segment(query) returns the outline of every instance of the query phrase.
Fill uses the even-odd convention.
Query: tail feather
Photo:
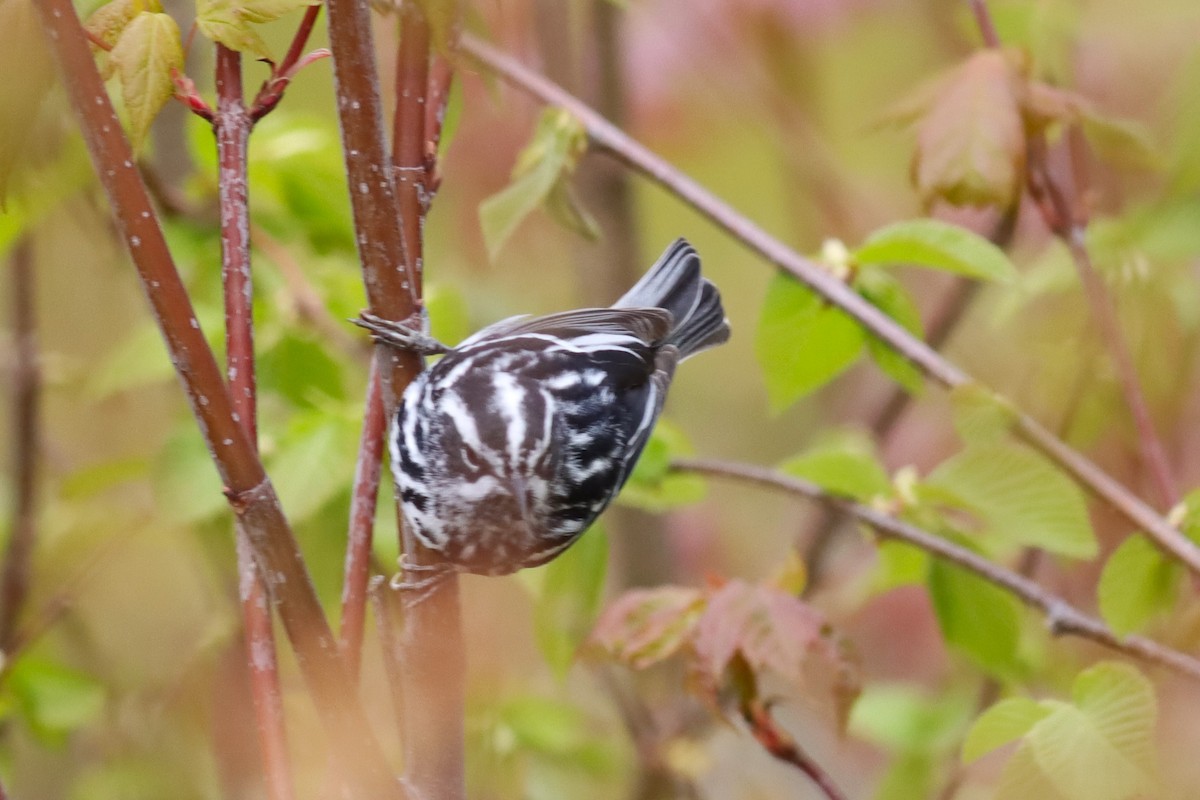
[[[614,304],[614,308],[664,308],[672,314],[673,326],[664,341],[679,348],[681,360],[705,349],[721,344],[729,338],[730,330],[716,286],[701,276],[701,264],[698,254],[687,241],[681,238],[672,243],[641,280]]]

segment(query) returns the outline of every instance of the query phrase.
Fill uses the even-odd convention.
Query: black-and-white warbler
[[[445,357],[424,372],[406,389],[388,435],[392,466],[406,521],[419,541],[441,555],[448,569],[498,576],[545,563],[569,547],[620,491],[643,449],[661,410],[677,363],[691,355],[727,341],[730,331],[716,286],[701,276],[700,258],[682,238],[668,248],[648,273],[612,307],[581,309],[537,317],[512,317],[485,328],[449,349],[429,337],[366,314],[358,322],[382,341],[428,354],[444,351]]]

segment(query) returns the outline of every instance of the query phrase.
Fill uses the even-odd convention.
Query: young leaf
[[[157,0],[112,0],[98,7],[87,19],[85,27],[89,34],[111,47],[115,45],[126,27],[135,17],[144,12],[162,13],[161,3]]]
[[[953,410],[953,420],[956,431],[961,439],[968,444],[996,444],[1004,439],[1015,423],[1016,416],[1010,404],[985,387],[975,383],[965,383],[953,388],[950,393]]]
[[[1018,273],[1005,253],[992,242],[962,227],[932,219],[925,218],[894,223],[872,233],[852,256],[858,264],[909,264],[936,269],[976,279],[1010,283],[1017,279]]]
[[[963,743],[962,750],[962,763],[968,764],[996,749],[1024,737],[1035,724],[1051,712],[1033,699],[1021,697],[1012,697],[1000,701],[986,710],[973,724]]]
[[[790,475],[811,481],[827,491],[866,502],[880,495],[890,495],[892,487],[889,476],[869,449],[855,446],[846,442],[834,442],[829,444],[818,446],[782,463],[778,470]]]
[[[1000,677],[1011,677],[1018,669],[1017,654],[1020,632],[1019,606],[1012,596],[990,583],[955,566],[934,559],[930,565],[928,584],[931,598],[942,633],[947,643],[973,660],[981,669]]]
[[[860,270],[854,282],[854,288],[866,299],[886,313],[916,337],[923,338],[924,334],[918,308],[909,293],[898,280],[881,269],[865,268]],[[867,336],[865,341],[869,354],[882,371],[914,395],[919,395],[924,387],[924,377],[920,370],[889,346],[874,336]]]
[[[1084,498],[1079,488],[1043,457],[1020,445],[1005,443],[973,445],[940,465],[928,478],[929,487],[946,491],[965,502],[980,515],[987,532],[1013,542],[1076,558],[1092,558],[1096,555],[1097,545],[1090,523]]]
[[[1132,534],[1111,555],[1105,565],[1097,588],[1099,609],[1103,617],[1116,634],[1123,635],[1136,631],[1156,615],[1170,610],[1176,598],[1183,568],[1167,558],[1142,535]]]
[[[135,148],[143,141],[154,119],[163,106],[174,94],[172,70],[183,70],[184,58],[179,27],[168,14],[147,11],[137,15],[124,29],[109,55],[120,79],[124,103],[129,115],[131,141]]]
[[[249,53],[262,58],[269,58],[270,54],[266,44],[251,25],[251,21],[242,12],[238,0],[199,0],[197,5],[196,24],[203,33],[214,41],[236,51]]]
[[[320,4],[311,0],[241,0],[236,10],[242,18],[251,23],[264,23],[273,21],[287,14],[309,6]]]
[[[574,214],[579,225],[586,228],[588,217],[577,207],[569,209],[563,205],[565,188],[556,190],[560,182],[569,179],[580,157],[586,149],[587,139],[582,123],[565,109],[549,108],[543,111],[532,139],[519,156],[513,174],[513,180],[508,187],[485,200],[480,207],[480,220],[490,257],[494,259],[519,224],[534,210],[551,199],[552,195],[558,198],[557,213]]]
[[[652,589],[636,589],[625,593],[602,613],[591,635],[591,642],[610,657],[635,669],[642,669],[669,658],[689,641],[704,608],[704,596],[698,590],[675,586],[665,586]]]
[[[756,355],[764,374],[771,410],[778,412],[831,380],[854,363],[863,350],[865,335],[859,325],[839,309],[830,306],[817,294],[791,277],[780,274],[774,277],[769,285],[755,340]]]
[[[940,84],[924,115],[917,124],[917,139],[912,171],[915,188],[927,206],[939,198],[956,205],[1009,207],[1018,197],[1025,160],[1025,136],[1018,99],[1021,80],[1010,56],[996,48],[976,52]]]
[[[564,679],[579,649],[591,630],[602,594],[608,559],[608,538],[599,524],[592,526],[580,539],[558,558],[546,565],[534,611],[534,627],[538,645],[551,669],[560,680]]]

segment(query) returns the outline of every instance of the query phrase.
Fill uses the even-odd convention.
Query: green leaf
[[[326,346],[306,333],[296,330],[288,330],[260,356],[259,363],[259,384],[263,389],[277,392],[297,407],[315,407],[327,399],[345,399],[341,364],[330,356]]]
[[[480,207],[480,220],[489,256],[494,259],[517,227],[531,212],[548,201],[560,182],[570,177],[587,144],[586,132],[581,122],[565,109],[549,108],[543,111],[531,141],[518,157],[510,185],[484,201]],[[560,205],[558,212],[565,211]]]
[[[158,455],[154,468],[151,472],[156,502],[164,520],[182,524],[191,524],[211,518],[227,509],[227,502],[220,479],[202,440],[194,427],[182,427],[164,444]]]
[[[1139,629],[1155,616],[1169,610],[1175,602],[1182,573],[1181,566],[1168,559],[1143,535],[1131,534],[1111,555],[1105,565],[1097,587],[1099,609],[1102,616],[1115,633],[1122,636]]]
[[[891,494],[892,488],[890,478],[869,446],[844,439],[815,447],[798,456],[783,462],[779,467],[780,471],[812,482],[829,492],[867,502],[878,496]]]
[[[92,722],[99,717],[106,701],[106,693],[102,684],[84,673],[49,662],[23,658],[14,665],[9,677],[9,684],[31,729],[42,741],[53,744],[60,743],[65,735]]]
[[[855,362],[863,350],[865,335],[859,325],[841,310],[831,306],[815,292],[789,276],[777,274],[769,285],[755,340],[756,355],[764,374],[771,409],[778,413],[802,397],[827,383]]]
[[[931,599],[941,631],[947,643],[968,657],[984,671],[1001,678],[1012,677],[1018,668],[1017,653],[1020,635],[1019,605],[1011,595],[981,578],[958,567],[933,559],[930,564],[928,582]]]
[[[547,213],[563,227],[576,233],[590,241],[598,240],[602,234],[595,219],[586,209],[569,181],[560,178],[555,183],[544,201],[544,207]]]
[[[287,14],[319,3],[312,0],[239,0],[238,11],[242,18],[252,23],[264,23],[273,21]]]
[[[940,754],[955,746],[973,710],[972,699],[964,692],[950,691],[926,693],[911,685],[898,683],[873,683],[865,687],[851,714],[850,728],[855,735],[879,744],[894,752],[904,752]]]
[[[976,279],[1012,283],[1019,275],[1004,251],[988,240],[962,227],[931,219],[918,219],[891,224],[872,233],[852,256],[858,264],[909,264],[932,268]]]
[[[653,512],[659,512],[695,503],[702,499],[707,491],[707,482],[700,476],[693,473],[670,471],[669,466],[674,457],[694,454],[694,449],[681,429],[666,419],[659,419],[629,478],[618,497],[618,502]]]
[[[433,45],[441,53],[454,56],[455,38],[455,33],[462,15],[460,0],[416,0],[422,13],[429,26]]]
[[[1136,669],[1128,664],[1101,663],[1078,675],[1072,690],[1074,704],[1051,700],[1018,704],[1007,701],[1006,712],[998,712],[998,717],[1009,716],[1013,719],[996,719],[994,730],[972,752],[978,754],[1012,739],[1023,728],[1027,728],[1023,743],[1005,767],[997,796],[1000,800],[1024,800],[1031,798],[1058,800],[1128,800],[1159,795],[1154,737],[1157,712],[1152,684]],[[1031,706],[1039,708],[1043,716],[1029,725],[1033,712]]]
[[[963,743],[962,750],[962,762],[967,765],[990,752],[1025,736],[1033,726],[1050,712],[1039,703],[1029,698],[1015,697],[1002,700],[989,708],[974,722]]]
[[[884,592],[898,587],[924,583],[928,580],[931,558],[923,550],[898,541],[880,541],[877,547],[878,562],[872,580],[872,590],[876,592]]]
[[[977,383],[965,383],[953,388],[950,393],[953,410],[953,420],[956,431],[961,439],[968,444],[995,444],[1004,439],[1014,426],[1017,416],[1011,405],[992,391]]]
[[[145,11],[137,15],[124,29],[109,55],[120,79],[124,103],[129,115],[131,141],[135,148],[143,141],[154,119],[165,104],[175,93],[172,70],[183,70],[184,56],[179,28],[169,14]]]
[[[251,21],[241,13],[240,0],[199,0],[197,7],[196,24],[204,34],[214,41],[240,52],[247,52],[262,58],[271,58],[266,44],[251,25]]]
[[[269,473],[289,520],[297,524],[309,518],[347,487],[354,471],[357,431],[347,421],[318,409],[299,416],[291,425],[284,441],[269,459]]]
[[[1043,457],[1020,445],[1003,443],[973,445],[940,465],[928,478],[927,482],[932,488],[946,491],[960,499],[979,514],[986,532],[1021,545],[1037,547],[1066,556],[1087,559],[1096,556],[1097,545],[1090,523],[1084,498],[1079,488]]]
[[[939,775],[939,765],[936,759],[922,752],[902,752],[893,759],[877,784],[872,800],[925,800],[936,795]]]
[[[608,538],[601,525],[595,523],[563,554],[542,568],[544,573],[534,611],[534,627],[537,642],[546,661],[559,680],[564,679],[580,647],[591,631],[602,596],[608,561]]]
[[[898,280],[881,269],[875,268],[863,268],[854,281],[854,288],[866,299],[919,339],[924,337],[919,311],[911,296]],[[890,346],[874,336],[868,335],[865,340],[869,354],[882,371],[914,395],[919,395],[924,387],[924,377],[920,370]]]

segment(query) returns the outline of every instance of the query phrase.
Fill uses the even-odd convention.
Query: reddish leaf
[[[1025,141],[1020,102],[1023,81],[1011,57],[998,50],[984,50],[973,55],[943,82],[918,125],[912,176],[918,192],[927,204],[939,198],[956,205],[1010,205],[1018,194],[1025,161]]]
[[[591,641],[612,657],[636,669],[644,668],[670,657],[689,641],[704,606],[704,597],[699,591],[682,587],[667,586],[654,589],[634,590],[626,593],[604,611],[593,630]]]

